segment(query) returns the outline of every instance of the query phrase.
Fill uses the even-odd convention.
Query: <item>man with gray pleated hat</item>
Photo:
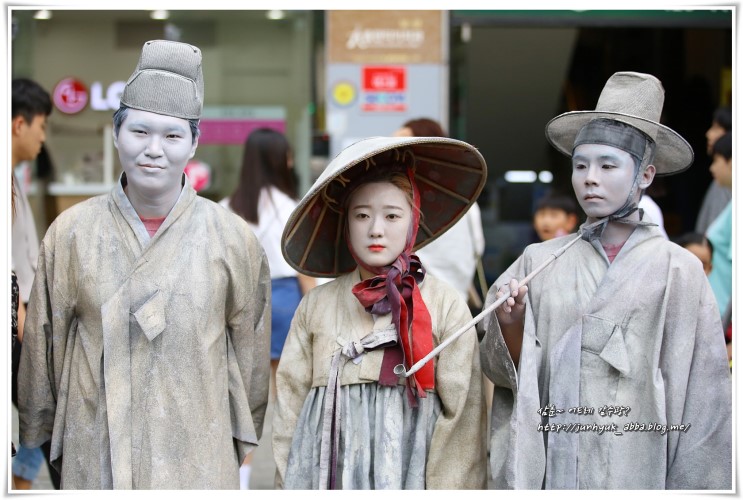
[[[532,245],[495,281],[487,296],[486,306],[508,293],[510,297],[479,326],[482,368],[494,384],[491,431],[491,473],[498,488],[595,489],[732,489],[731,380],[716,302],[699,260],[688,251],[665,239],[655,224],[648,222],[636,204],[656,175],[670,175],[687,169],[694,159],[691,147],[678,133],[660,123],[665,93],[660,81],[650,74],[618,71],[608,79],[594,110],[566,112],[547,123],[546,136],[550,143],[571,159],[573,189],[588,219],[575,234]],[[573,245],[525,287],[517,282],[569,244]]]
[[[61,472],[63,489],[210,489],[238,488],[238,467],[260,439],[269,391],[270,275],[263,249],[245,222],[213,202],[197,196],[183,172],[187,162],[195,155],[204,94],[200,49],[184,43],[157,40],[145,43],[138,65],[128,81],[114,118],[114,140],[124,172],[111,192],[77,204],[58,216],[42,241],[38,269],[29,304],[19,387],[20,442],[33,447],[51,439],[51,459]]]

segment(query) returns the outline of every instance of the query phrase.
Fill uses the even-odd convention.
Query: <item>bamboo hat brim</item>
[[[413,165],[415,180],[420,193],[420,222],[414,250],[421,248],[438,237],[459,220],[476,200],[485,184],[487,168],[484,158],[472,145],[459,140],[437,137],[374,137],[359,141],[340,152],[326,168],[290,216],[282,236],[282,252],[287,262],[296,270],[306,275],[318,277],[334,277],[353,270],[357,265],[348,249],[344,236],[345,218],[342,201],[351,189],[375,170],[389,168],[402,162]]]

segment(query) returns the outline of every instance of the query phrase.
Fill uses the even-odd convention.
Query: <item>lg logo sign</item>
[[[79,80],[71,77],[62,80],[56,85],[53,93],[54,105],[62,112],[68,114],[73,114],[78,113],[84,109],[88,102],[90,102],[90,108],[97,111],[115,110],[119,108],[121,95],[124,89],[126,82],[122,81],[117,81],[110,84],[104,91],[103,86],[100,82],[92,82],[89,92],[85,84]]]
[[[83,83],[73,78],[65,78],[56,85],[53,94],[53,99],[56,106],[62,113],[73,114],[82,111],[88,102],[88,93],[87,89]]]

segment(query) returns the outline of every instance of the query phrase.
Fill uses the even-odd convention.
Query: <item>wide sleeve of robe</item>
[[[282,489],[294,432],[306,397],[312,386],[313,368],[313,352],[312,339],[307,327],[307,315],[308,305],[317,289],[313,289],[306,295],[302,299],[293,318],[283,350],[276,376],[277,395],[272,426],[272,435],[273,453],[277,468],[275,482],[277,488]]]
[[[474,326],[440,352],[436,360],[435,371],[435,388],[441,403],[442,410],[436,422],[431,440],[426,469],[426,489],[486,489],[487,483],[486,410],[484,401],[477,335]],[[430,314],[439,316],[437,330],[441,333],[439,338],[434,337],[437,346],[471,320],[470,311],[455,290],[451,289],[451,293],[442,293],[436,309],[429,306]],[[438,287],[443,288],[444,283],[434,282]]]
[[[261,437],[268,400],[270,372],[271,292],[270,272],[266,256],[253,233],[246,233],[247,258],[235,259],[230,265],[232,275],[233,293],[228,294],[226,313],[227,331],[227,348],[229,372],[229,392],[232,429],[239,463],[257,444],[251,436]],[[251,414],[253,430],[249,428],[251,422],[239,416]],[[245,398],[247,392],[247,409]]]
[[[710,287],[704,280],[689,279],[689,273],[677,268],[669,280],[668,287],[687,292],[672,294],[666,307],[674,313],[666,315],[660,368],[666,387],[666,408],[668,424],[691,424],[691,429],[685,432],[669,432],[666,483],[666,489],[732,489],[732,450],[731,381],[717,304]],[[689,300],[683,300],[684,296],[699,297],[698,307],[693,307]]]
[[[539,391],[539,374],[541,358],[541,345],[536,335],[534,324],[533,302],[531,288],[527,295],[521,355],[517,369],[511,357],[501,331],[495,312],[491,312],[477,326],[480,339],[480,354],[483,372],[494,383],[490,428],[490,467],[495,489],[529,489],[540,488],[544,475],[546,457],[542,436],[535,430],[541,420],[536,410],[541,406]],[[521,279],[530,273],[530,261],[525,252],[493,283],[487,294],[484,308],[495,302],[498,289],[513,278]]]
[[[66,395],[57,394],[62,385],[61,378],[69,373],[70,366],[64,364],[66,346],[74,344],[75,322],[74,297],[69,297],[70,289],[74,289],[77,280],[75,271],[78,267],[65,260],[68,256],[65,252],[57,258],[54,246],[57,225],[53,224],[49,231],[49,237],[42,242],[34,284],[28,306],[20,365],[18,383],[19,429],[21,445],[34,449],[52,438],[59,399],[66,403]],[[61,454],[60,449],[52,453],[52,458]],[[58,426],[63,420],[58,419]]]

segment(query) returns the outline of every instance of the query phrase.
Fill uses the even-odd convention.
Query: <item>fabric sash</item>
[[[385,329],[374,331],[358,341],[345,342],[338,341],[343,346],[334,353],[331,363],[328,382],[323,403],[323,419],[321,439],[320,466],[320,476],[319,485],[320,489],[335,489],[336,483],[336,474],[340,436],[341,406],[340,392],[342,371],[345,364],[349,359],[355,359],[366,351],[393,346],[397,344],[398,333],[392,324]]]
[[[418,284],[423,278],[425,273],[417,256],[412,255],[406,260],[404,253],[393,265],[386,276],[376,276],[356,284],[351,290],[368,313],[380,315],[392,313],[393,324],[399,333],[400,343],[402,347],[403,361],[407,366],[411,366],[431,352],[433,347],[432,328],[430,315],[423,301]],[[425,397],[425,390],[431,390],[435,387],[434,362],[429,362],[407,380],[411,396]],[[387,374],[380,374],[380,382],[384,385],[396,385],[398,380],[396,376],[390,380],[384,380]],[[411,398],[411,405],[417,406],[416,398]],[[408,268],[408,272],[403,271],[404,266]]]

